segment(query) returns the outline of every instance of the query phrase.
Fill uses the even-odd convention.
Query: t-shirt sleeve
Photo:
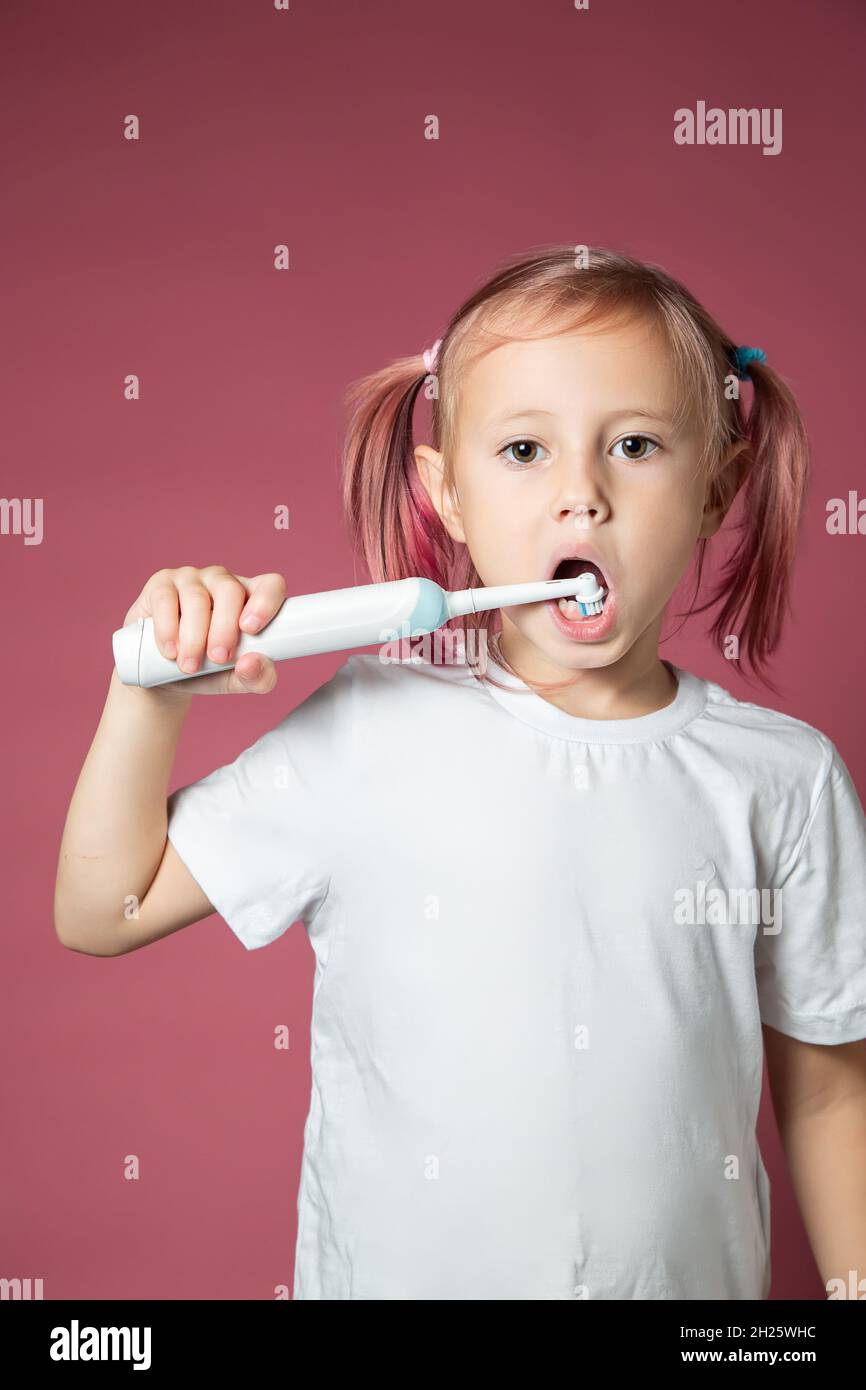
[[[804,1042],[838,1044],[866,1038],[866,817],[850,774],[834,745],[824,738],[825,759],[792,867],[784,872],[776,902],[777,933],[769,933],[759,924],[756,940],[756,975],[761,1021]]]
[[[328,896],[340,810],[334,792],[340,771],[346,725],[350,715],[352,661],[351,657],[334,675],[234,760],[197,781],[176,789],[168,798],[167,837],[211,903],[248,950],[268,945],[300,919],[308,927]]]

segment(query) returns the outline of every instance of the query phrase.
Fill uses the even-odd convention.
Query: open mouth
[[[610,596],[610,589],[603,571],[595,561],[578,557],[570,557],[559,562],[551,578],[557,579],[576,578],[581,575],[592,574],[597,585],[593,592],[587,584],[587,595],[591,601],[582,607],[576,598],[558,599],[557,604],[558,609],[568,621],[587,621],[603,613]]]

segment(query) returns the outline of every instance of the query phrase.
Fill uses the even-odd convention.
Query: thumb
[[[246,652],[238,661],[233,669],[225,674],[228,678],[223,693],[246,693],[265,694],[273,690],[277,682],[277,673],[275,664],[272,659],[261,653]]]

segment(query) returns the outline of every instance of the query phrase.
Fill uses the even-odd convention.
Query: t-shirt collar
[[[662,663],[671,671],[677,681],[677,693],[671,703],[646,715],[616,720],[590,719],[572,715],[545,699],[502,667],[488,650],[487,669],[493,678],[504,685],[505,689],[486,681],[479,682],[482,688],[503,708],[523,722],[546,733],[574,741],[596,743],[629,743],[654,741],[677,732],[704,710],[708,695],[707,682],[666,660]]]

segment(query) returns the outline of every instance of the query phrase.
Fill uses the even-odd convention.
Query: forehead
[[[461,386],[463,423],[484,428],[505,409],[534,408],[563,414],[591,409],[604,413],[624,405],[654,407],[671,414],[674,406],[674,380],[668,345],[658,325],[632,321],[615,326],[573,329],[564,332],[504,343],[483,352],[466,365]]]

